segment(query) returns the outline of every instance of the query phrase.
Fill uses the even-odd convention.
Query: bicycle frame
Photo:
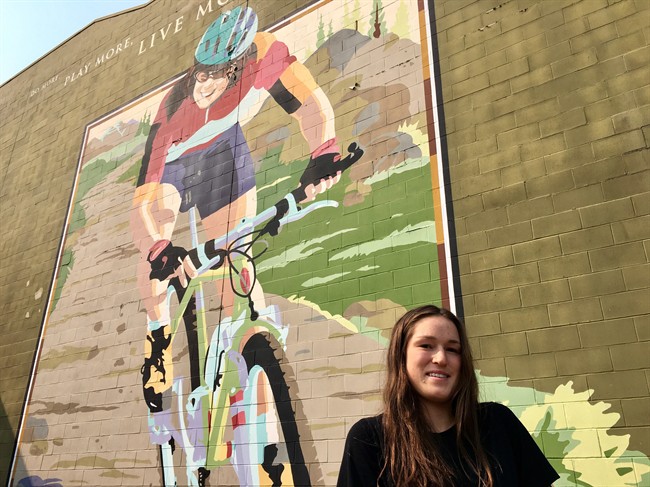
[[[195,299],[196,358],[198,362],[198,382],[192,376],[192,391],[183,405],[183,378],[175,378],[172,390],[177,398],[179,429],[174,428],[171,413],[149,413],[149,425],[152,442],[160,445],[163,467],[164,485],[175,486],[176,478],[173,465],[173,446],[178,443],[185,453],[188,483],[199,486],[200,469],[208,470],[231,462],[241,480],[247,466],[240,467],[233,460],[233,445],[225,439],[226,427],[229,419],[233,430],[244,423],[248,415],[243,400],[249,389],[255,389],[249,385],[249,372],[242,352],[249,339],[257,333],[269,333],[285,350],[288,326],[282,324],[276,307],[269,307],[259,310],[259,316],[253,319],[248,301],[236,295],[230,316],[225,316],[216,327],[209,339],[203,299],[203,284],[229,278],[230,269],[223,261],[223,254],[210,259],[205,258],[205,244],[199,244],[196,222],[192,210],[190,217],[193,250],[206,262],[198,269],[198,276],[191,279],[185,289],[178,293],[179,303],[171,321],[171,338],[172,342],[191,305],[191,301]],[[252,218],[243,220],[232,230],[214,242],[214,248],[224,249],[252,234],[258,226],[276,216],[276,207],[271,207]],[[295,221],[318,209],[338,206],[337,201],[327,200],[313,203],[300,210],[293,196],[289,194],[285,197],[289,208],[279,222],[279,228],[290,222]],[[249,451],[251,462],[261,464],[264,458],[264,442],[258,441],[253,451]],[[168,304],[175,289],[170,286],[167,292]],[[210,269],[221,264],[217,270]]]

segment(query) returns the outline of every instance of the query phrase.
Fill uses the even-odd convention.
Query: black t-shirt
[[[544,456],[526,429],[512,412],[505,406],[495,403],[481,403],[479,411],[479,428],[484,449],[490,461],[494,480],[494,487],[548,487],[559,477]],[[362,419],[351,428],[346,441],[337,487],[394,487],[395,484],[386,471],[378,478],[384,464],[383,447],[383,429],[380,416]],[[476,487],[478,483],[477,477],[470,478],[464,475],[456,444],[456,427],[452,428],[442,433],[431,433],[433,443],[440,446],[444,458],[458,474],[455,483],[456,487]],[[471,472],[471,468],[465,465],[465,471]]]

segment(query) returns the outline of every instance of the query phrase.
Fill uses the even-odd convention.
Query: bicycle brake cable
[[[254,244],[258,242],[261,236],[262,231],[253,231],[240,237],[232,242],[225,253],[229,264],[229,276],[231,288],[236,295],[242,298],[246,298],[251,312],[251,320],[254,321],[259,317],[259,313],[254,309],[254,304],[252,298],[252,292],[257,281],[257,276],[255,260],[265,253],[268,249],[268,244],[262,240],[265,244],[264,249],[255,255],[250,252]],[[250,263],[252,274],[252,278],[247,273],[243,275],[239,272],[234,264],[234,259],[231,257],[236,254],[244,258]],[[243,292],[240,292],[235,283],[235,276],[233,274],[233,270],[238,274]],[[253,237],[247,242],[237,243],[250,237]],[[242,279],[246,279],[245,283]]]

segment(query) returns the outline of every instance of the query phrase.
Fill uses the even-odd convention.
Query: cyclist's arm
[[[151,267],[150,279],[156,279],[160,281],[166,281],[174,277],[178,277],[182,286],[185,287],[187,282],[186,277],[194,278],[197,274],[196,266],[184,248],[173,245],[171,241],[170,227],[161,222],[157,222],[153,214],[153,208],[156,204],[159,209],[164,207],[170,202],[174,205],[173,200],[179,196],[166,192],[172,186],[168,185],[162,185],[156,182],[150,182],[137,187],[134,197],[132,209],[134,214],[132,219],[133,226],[138,229],[134,234],[137,246],[141,252],[145,252]],[[173,212],[175,208],[169,207],[168,210]]]
[[[314,174],[313,165],[321,167],[337,162],[340,157],[335,137],[334,113],[330,102],[307,68],[290,55],[286,46],[269,33],[258,33],[255,40],[260,68],[257,83],[265,88],[280,106],[297,120],[301,131],[309,146],[311,156],[308,168],[301,178],[301,185],[305,191],[306,199],[311,200],[337,182],[341,173],[336,172],[315,180],[305,176]]]
[[[292,115],[298,122],[302,133],[309,145],[310,153],[310,161],[305,172],[301,178],[301,185],[305,191],[306,201],[311,201],[338,182],[340,178],[340,172],[334,172],[318,181],[312,181],[309,173],[318,172],[317,166],[328,166],[336,162],[340,157],[340,150],[336,142],[333,108],[329,100],[321,88],[317,86],[310,73],[305,66],[295,61],[283,74],[279,81],[292,87],[292,96],[295,92],[303,100],[300,105]]]
[[[310,153],[314,152],[327,141],[335,138],[334,112],[329,100],[321,88],[317,85],[308,69],[303,65],[296,61],[287,68],[276,84],[277,91],[275,99],[284,97],[284,99],[293,98],[297,101],[294,106],[298,107],[291,114],[298,122],[302,133],[309,145]]]
[[[309,145],[310,152],[316,151],[322,144],[335,137],[334,116],[332,106],[324,92],[318,85],[308,69],[293,56],[289,54],[288,48],[272,34],[262,32],[255,35],[255,43],[257,50],[258,63],[260,67],[256,84],[265,87],[269,93],[281,107],[298,121],[302,133]]]

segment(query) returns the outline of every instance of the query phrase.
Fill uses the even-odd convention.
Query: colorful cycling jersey
[[[148,141],[143,162],[143,166],[138,185],[151,182],[161,182],[166,164],[176,161],[182,156],[202,151],[210,146],[229,129],[239,122],[240,114],[245,114],[254,106],[259,106],[261,100],[271,93],[290,114],[296,109],[296,100],[279,81],[280,77],[297,58],[290,55],[286,45],[266,33],[258,33],[255,38],[254,45],[257,49],[257,58],[249,60],[238,73],[238,80],[235,85],[227,89],[219,99],[206,109],[199,109],[190,92],[182,101],[179,107],[172,113],[168,113],[172,104],[173,89],[166,95],[161,104],[152,127],[153,140]],[[188,83],[187,76],[177,83]]]

